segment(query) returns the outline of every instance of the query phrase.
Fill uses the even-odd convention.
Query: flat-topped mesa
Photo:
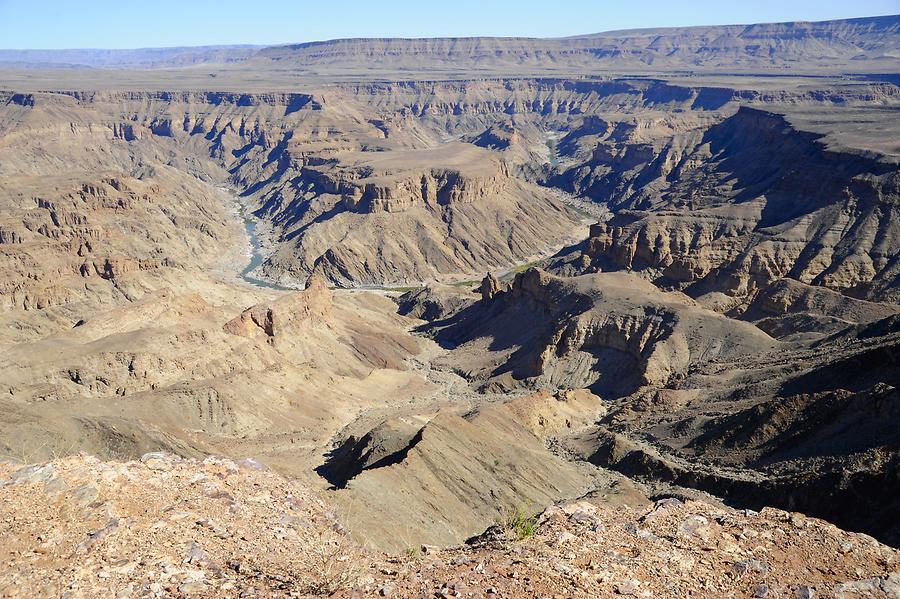
[[[224,325],[223,330],[228,333],[253,339],[262,337],[271,342],[283,335],[302,330],[306,330],[326,322],[331,315],[332,295],[323,278],[317,274],[313,274],[309,278],[303,291],[286,295],[271,303],[261,303],[244,310],[241,314]]]
[[[335,160],[305,167],[301,173],[319,192],[340,195],[343,207],[348,211],[360,214],[403,212],[413,207],[436,208],[452,205],[478,202],[500,193],[508,186],[510,175],[506,162],[487,151],[469,144],[451,143],[433,148],[416,150],[395,150],[379,152],[350,152]]]
[[[489,176],[476,176],[456,170],[433,169],[419,176],[414,175],[408,178],[394,179],[387,177],[379,177],[372,181],[362,180],[361,192],[343,196],[344,204],[351,211],[363,213],[388,212],[400,212],[415,206],[443,206],[460,203],[470,203],[483,200],[500,191],[507,176],[504,168],[495,175]]]

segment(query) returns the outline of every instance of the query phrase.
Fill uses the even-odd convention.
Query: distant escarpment
[[[495,37],[340,39],[263,47],[245,46],[212,46],[118,50],[0,50],[0,65],[17,70],[68,70],[89,81],[96,70],[129,69],[145,76],[147,71],[193,66],[202,68],[180,70],[178,77],[194,83],[209,83],[209,76],[224,78],[230,75],[252,72],[264,81],[276,80],[287,86],[299,79],[366,79],[375,77],[454,78],[490,75],[532,75],[561,72],[573,76],[602,72],[653,73],[689,72],[816,73],[886,73],[895,64],[900,20],[894,15],[815,22],[798,22],[622,30],[559,38]]]
[[[810,23],[804,22],[615,31],[558,39],[515,38],[345,39],[262,48],[250,62],[259,68],[288,67],[300,70],[326,69],[335,74],[359,72],[361,64],[378,71],[449,72],[460,70],[536,72],[560,70],[590,72],[603,69],[660,72],[682,69],[726,69],[730,72],[748,70],[763,71],[790,68],[814,72],[861,69],[859,63],[872,68],[876,65],[888,65],[897,48],[895,38],[900,25],[897,15]]]

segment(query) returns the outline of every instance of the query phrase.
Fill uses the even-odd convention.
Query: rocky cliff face
[[[41,177],[19,176],[2,198],[5,207],[0,255],[7,275],[0,287],[0,297],[8,310],[41,310],[57,307],[78,321],[78,304],[140,294],[140,290],[129,288],[135,273],[144,272],[161,282],[177,271],[214,264],[219,243],[228,243],[237,234],[227,221],[226,211],[212,190],[177,172],[167,171],[145,181],[126,176],[91,178],[73,176]],[[179,198],[173,204],[163,200],[168,197]]]
[[[488,268],[507,267],[568,241],[577,219],[559,200],[531,183],[513,177],[504,158],[470,144],[437,145],[433,134],[413,131],[396,142],[384,139],[392,128],[363,116],[363,105],[346,111],[348,103],[359,103],[359,98],[339,90],[320,95],[300,94],[152,93],[106,92],[10,97],[8,106],[16,115],[5,138],[10,143],[28,136],[45,136],[29,143],[61,155],[87,138],[109,150],[126,170],[136,169],[129,162],[152,162],[164,155],[184,170],[208,180],[227,178],[255,205],[256,214],[273,224],[278,250],[263,267],[264,274],[296,283],[315,271],[333,281],[348,284],[413,281],[454,274],[470,275]],[[9,165],[33,170],[35,165],[16,158]],[[75,113],[77,119],[67,125],[58,111]],[[130,113],[124,120],[116,112],[123,104]],[[518,218],[522,233],[509,224]],[[84,168],[98,168],[88,160]]]
[[[630,171],[611,160],[607,145],[595,152],[591,169],[573,170],[574,184],[588,194],[611,194],[613,203],[624,208],[609,222],[593,227],[584,254],[596,268],[620,268],[649,271],[663,283],[689,288],[695,295],[717,290],[739,297],[751,297],[783,276],[870,299],[886,299],[896,292],[895,272],[898,177],[896,165],[864,156],[830,152],[811,135],[794,130],[781,116],[743,108],[736,115],[694,136],[694,140],[676,154],[668,147],[655,158],[636,159],[636,168]],[[623,153],[626,157],[634,146],[625,143]]]

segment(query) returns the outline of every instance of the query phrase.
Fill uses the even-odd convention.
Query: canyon
[[[39,506],[40,524],[4,508],[1,591],[58,597],[65,555],[77,555],[70,596],[237,596],[251,587],[264,594],[387,595],[614,596],[781,596],[897,596],[900,531],[900,368],[900,16],[822,22],[615,32],[571,38],[358,39],[270,47],[232,46],[144,51],[0,51],[0,490],[4,506]],[[113,549],[130,552],[143,534],[160,544],[140,560],[117,562]],[[268,557],[262,529],[293,557]],[[821,546],[830,569],[810,569]],[[348,568],[342,555],[358,557],[363,569]],[[238,537],[251,547],[239,560]]]

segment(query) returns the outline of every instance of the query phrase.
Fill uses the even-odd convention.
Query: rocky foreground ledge
[[[444,549],[412,547],[400,557],[373,552],[346,535],[322,498],[297,483],[285,479],[252,460],[236,461],[213,457],[198,462],[156,452],[133,462],[103,462],[82,455],[37,465],[0,464],[0,597],[297,597],[310,595],[420,597],[900,597],[900,553],[865,535],[845,532],[823,521],[766,507],[760,513],[739,511],[699,501],[661,500],[649,509],[599,507],[587,499],[549,508],[535,521],[520,513],[469,546]]]

